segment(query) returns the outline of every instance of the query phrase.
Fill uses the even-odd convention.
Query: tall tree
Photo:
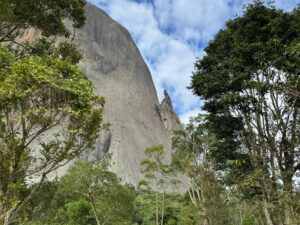
[[[0,222],[5,218],[5,224],[10,224],[15,218],[31,197],[36,189],[32,189],[32,193],[25,195],[24,191],[29,183],[34,182],[43,183],[48,174],[67,163],[85,151],[92,150],[101,127],[104,99],[93,94],[93,85],[79,69],[68,60],[63,60],[47,56],[41,57],[34,56],[17,59],[6,50],[0,48],[1,67],[0,72],[0,177]]]
[[[206,125],[209,133],[215,136],[217,140],[209,150],[220,168],[241,168],[241,171],[254,171],[260,175],[256,182],[257,187],[263,200],[267,202],[271,201],[272,193],[277,193],[278,189],[283,189],[287,195],[293,194],[293,178],[300,168],[300,137],[299,133],[300,127],[300,97],[296,94],[300,89],[300,58],[298,49],[300,45],[300,9],[296,8],[291,12],[284,12],[274,7],[267,7],[259,0],[247,6],[243,15],[227,22],[225,29],[220,31],[205,50],[207,54],[195,63],[195,69],[192,79],[191,88],[195,94],[201,97],[205,102],[203,108],[209,113],[206,117]],[[266,224],[274,224],[272,216],[265,207]],[[285,218],[286,222],[291,217],[286,209]],[[246,173],[239,173],[239,177],[235,176],[235,179],[243,177]],[[287,202],[286,208],[290,207]]]
[[[199,117],[191,118],[189,123],[181,130],[175,131],[173,138],[173,145],[172,164],[173,170],[181,173],[188,177],[190,182],[188,193],[191,202],[201,216],[202,221],[201,224],[206,225],[222,225],[229,224],[229,219],[222,195],[225,193],[221,185],[217,181],[215,172],[213,169],[212,164],[208,158],[207,152],[208,148],[207,145],[215,139],[205,134],[203,127],[203,116],[199,115]]]
[[[72,22],[75,29],[84,25],[84,0],[56,0],[52,1],[36,0],[0,0],[0,113],[0,223],[7,224],[22,220],[21,213],[34,194],[46,179],[47,175],[75,158],[85,151],[92,150],[99,131],[102,127],[102,119],[104,99],[93,94],[93,85],[75,65],[80,59],[80,55],[73,44],[63,43],[56,47],[44,38],[25,55],[13,54],[3,47],[16,42],[16,39],[23,30],[31,27],[39,29],[44,37],[52,35],[62,35],[67,38],[71,33],[64,25],[65,18]],[[29,190],[29,194],[26,190],[32,181],[39,184]]]
[[[171,173],[169,165],[165,163],[166,159],[163,145],[154,146],[148,147],[145,151],[146,158],[140,162],[142,167],[143,167],[143,171],[142,171],[145,176],[145,180],[140,181],[139,184],[141,186],[151,187],[152,186],[154,187],[155,195],[155,205],[156,225],[164,225],[164,219],[165,197],[165,186],[168,181],[170,177],[170,173]],[[161,202],[160,200],[161,197]]]

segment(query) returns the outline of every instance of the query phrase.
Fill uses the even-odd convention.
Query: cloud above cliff
[[[233,18],[243,12],[243,6],[252,1],[248,0],[136,0],[88,0],[92,3],[103,9],[114,19],[128,29],[135,41],[151,71],[152,75],[158,94],[160,101],[163,97],[163,90],[167,89],[172,99],[176,111],[181,118],[182,122],[186,123],[190,116],[195,116],[200,110],[201,103],[200,99],[192,94],[187,88],[189,84],[196,58],[201,58],[204,54],[203,50],[208,43],[220,29],[224,27],[226,20]],[[299,2],[299,0],[276,0],[276,6],[288,11],[292,10]]]

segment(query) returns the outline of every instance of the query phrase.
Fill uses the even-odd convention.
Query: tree
[[[36,46],[30,46],[25,43],[17,43],[17,38],[25,29],[32,27],[41,31],[44,38],[53,35],[60,35],[67,37],[71,34],[64,24],[65,19],[70,20],[74,28],[79,28],[85,23],[84,8],[85,0],[56,0],[52,1],[34,0],[0,0],[0,99],[0,223],[9,224],[15,221],[21,222],[25,207],[44,182],[49,174],[80,155],[85,151],[93,149],[99,130],[103,128],[102,119],[104,99],[93,94],[93,86],[75,65],[82,58],[72,43],[61,43],[58,47],[54,47],[54,43],[43,38],[37,41]],[[26,54],[17,53],[13,54],[2,46],[8,47],[11,43],[16,43],[24,48]],[[33,188],[27,189],[32,182],[37,184]],[[16,51],[15,47],[10,49]]]
[[[155,197],[155,209],[156,221],[156,225],[164,225],[165,192],[166,178],[169,178],[170,172],[170,167],[165,162],[165,153],[164,148],[161,144],[157,146],[153,146],[149,147],[145,150],[146,158],[140,162],[143,167],[143,172],[145,176],[146,180],[139,181],[140,186],[145,186],[150,187],[154,185]],[[159,200],[161,194],[162,195],[161,206],[159,208]],[[159,211],[161,212],[159,217]]]
[[[64,19],[67,19],[73,22],[73,27],[76,28],[83,26],[85,21],[84,10],[85,0],[54,0],[50,1],[44,0],[0,0],[0,43],[9,42],[15,42],[15,38],[19,35],[22,30],[31,27],[37,28],[42,31],[42,35],[48,37],[51,35],[61,35],[68,37],[71,33],[64,25]]]
[[[220,31],[206,49],[206,56],[196,62],[190,88],[205,101],[203,109],[207,111],[206,122],[207,132],[217,139],[210,148],[210,152],[220,169],[239,169],[244,173],[238,173],[231,181],[235,180],[239,181],[251,173],[260,175],[255,183],[259,195],[266,205],[273,201],[276,196],[272,195],[283,189],[289,200],[294,192],[293,185],[293,178],[300,168],[300,140],[299,136],[300,122],[300,99],[296,93],[300,90],[299,68],[300,62],[299,51],[294,49],[299,49],[300,27],[300,9],[298,8],[291,12],[284,12],[274,7],[267,7],[260,1],[256,1],[252,4],[248,5],[243,15],[227,22],[225,29]],[[289,201],[286,200],[284,221],[278,223],[292,224],[288,221],[293,217]],[[275,214],[271,215],[267,207],[264,207],[266,224],[274,224]]]
[[[98,165],[94,165],[90,162],[86,161],[77,161],[68,171],[66,175],[61,178],[58,194],[60,193],[72,202],[80,201],[82,199],[87,202],[91,209],[92,215],[96,224],[117,225],[119,224],[126,225],[132,224],[134,212],[133,202],[135,198],[134,192],[127,186],[121,185],[119,178],[112,172],[108,171],[105,161]],[[64,202],[69,205],[68,201]],[[60,195],[56,196],[60,198]]]
[[[199,117],[191,118],[189,123],[181,130],[175,131],[172,142],[173,147],[172,162],[173,171],[184,174],[185,176],[189,178],[190,182],[188,193],[191,202],[196,209],[198,213],[202,218],[202,224],[207,225],[216,225],[227,224],[229,223],[229,219],[224,201],[224,196],[225,192],[220,184],[218,183],[215,172],[209,159],[207,152],[209,143],[213,141],[213,138],[207,135],[202,127],[203,123],[203,116],[199,115]]]
[[[170,193],[166,193],[164,201],[164,217],[163,224],[168,225],[198,225],[201,220],[201,217],[197,211],[197,210],[191,203],[187,195]],[[139,191],[139,193],[135,200],[135,204],[137,215],[137,219],[135,220],[136,224],[143,225],[152,225],[156,224],[156,217],[155,213],[156,203],[156,196],[155,192]]]
[[[18,59],[1,47],[0,52],[1,63],[0,72],[0,174],[0,215],[1,221],[5,218],[5,224],[9,224],[17,218],[20,211],[26,204],[31,197],[35,190],[25,196],[24,190],[28,184],[32,182],[43,183],[46,179],[47,175],[56,170],[84,152],[93,149],[99,130],[103,128],[101,124],[103,111],[104,99],[93,94],[93,86],[83,73],[67,59],[63,60],[47,56],[40,57],[29,56]]]

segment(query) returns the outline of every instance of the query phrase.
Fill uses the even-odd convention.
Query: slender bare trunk
[[[101,225],[99,219],[97,215],[95,206],[93,197],[89,194],[89,196],[92,208],[93,213],[96,220],[97,225]]]
[[[156,183],[156,225],[159,225],[159,215],[158,200],[158,194],[157,185],[157,181]]]
[[[209,225],[209,222],[207,218],[205,218],[204,221],[203,225]]]
[[[267,207],[267,203],[265,199],[263,201],[263,209],[264,213],[267,223],[267,225],[274,225],[274,224],[271,217],[270,213]]]
[[[284,224],[287,225],[294,225],[293,222],[293,210],[291,204],[292,206],[291,202],[291,198],[289,194],[287,198],[287,200],[286,198],[284,205],[285,203],[284,216]]]
[[[161,225],[163,225],[164,221],[164,197],[165,197],[163,192],[162,206],[161,211]]]
[[[4,221],[3,225],[9,225],[10,223],[11,216],[12,210],[8,210],[5,215],[4,220]]]
[[[285,195],[284,202],[284,224],[287,225],[292,225],[292,215],[293,210],[291,202],[292,201],[293,183],[293,179],[292,181],[293,175],[293,171],[294,170],[290,169],[283,172],[283,178]],[[293,159],[290,159],[290,167],[292,167]],[[287,162],[286,164],[286,168],[288,166]]]

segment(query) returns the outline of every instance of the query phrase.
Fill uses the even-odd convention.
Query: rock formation
[[[170,97],[165,91],[165,99],[160,105],[150,72],[140,53],[128,31],[108,16],[105,12],[90,4],[86,4],[86,25],[81,29],[75,31],[74,40],[83,54],[83,58],[79,64],[80,68],[94,84],[96,94],[104,96],[106,101],[105,108],[104,121],[110,123],[110,129],[102,133],[99,139],[95,150],[89,154],[81,157],[96,163],[100,161],[104,153],[108,152],[111,156],[111,169],[119,175],[123,181],[136,185],[142,177],[140,165],[140,161],[144,159],[144,151],[148,146],[163,144],[170,156],[171,143],[170,130],[180,128],[180,122],[173,108]],[[20,41],[27,42],[31,42],[39,36],[41,33],[34,29],[27,29]],[[58,170],[57,174],[65,173]]]
[[[165,128],[169,131],[170,134],[172,134],[172,131],[175,130],[181,129],[182,127],[180,120],[174,110],[171,99],[169,95],[165,89],[164,94],[165,98],[164,98],[159,107],[160,111],[160,114],[164,123]]]
[[[167,150],[170,150],[170,136],[168,131],[180,127],[180,122],[173,109],[170,98],[166,93],[166,98],[160,106],[150,72],[128,31],[109,17],[106,13],[92,5],[88,4],[86,7],[86,26],[76,32],[75,40],[83,53],[83,59],[79,65],[95,85],[97,94],[105,97],[106,101],[105,110],[105,120],[111,124],[109,131],[99,139],[99,143],[94,152],[87,156],[88,159],[97,162],[101,157],[102,152],[109,152],[112,156],[112,170],[118,174],[124,181],[136,185],[141,178],[140,162],[144,157],[144,150],[151,145],[163,144]]]

